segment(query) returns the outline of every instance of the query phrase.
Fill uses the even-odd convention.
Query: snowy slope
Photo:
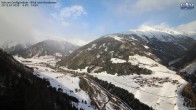
[[[176,35],[181,36],[181,33],[173,30],[174,31],[170,30],[171,31],[163,29],[159,29],[143,25],[137,29],[133,29],[126,33],[124,34],[134,34],[138,35],[142,38],[146,40],[147,40],[144,36],[148,37],[149,38],[155,38],[161,41],[166,42],[172,42],[175,40],[174,36]]]
[[[116,86],[123,88],[134,94],[137,99],[146,104],[153,107],[154,109],[163,110],[177,110],[181,108],[186,109],[183,105],[183,99],[180,94],[182,89],[187,83],[187,82],[183,80],[180,76],[176,75],[175,72],[170,70],[164,66],[153,60],[145,56],[136,55],[129,56],[128,61],[116,58],[109,59],[114,63],[122,63],[127,62],[133,65],[137,65],[141,68],[145,68],[150,70],[154,73],[150,75],[138,75],[134,74],[132,75],[120,76],[108,74],[106,72],[102,72],[97,74],[93,73],[91,74],[101,79],[110,82]],[[27,65],[38,69],[33,73],[41,78],[45,78],[50,82],[53,87],[60,88],[66,93],[79,99],[80,103],[75,106],[89,110],[94,108],[90,104],[90,99],[87,93],[80,89],[79,84],[79,77],[73,77],[70,73],[64,74],[60,73],[44,65],[46,63],[54,66],[59,59],[55,59],[55,57],[51,56],[46,56],[36,57],[25,59],[21,57],[15,56],[16,59]],[[87,66],[85,69],[71,70],[69,71],[74,71],[80,73],[87,72]],[[97,99],[97,101],[107,100],[106,98],[105,100],[101,94]],[[105,104],[109,110],[110,107],[112,110],[112,103]],[[82,100],[86,100],[87,104],[82,103]],[[65,67],[60,67],[66,70],[70,70]],[[78,92],[76,92],[75,89],[81,90]]]
[[[35,71],[34,74],[41,78],[45,78],[45,79],[49,80],[50,83],[52,87],[54,87],[58,89],[59,88],[60,88],[64,91],[63,92],[68,94],[68,95],[76,97],[79,101],[80,102],[76,105],[78,108],[82,108],[86,110],[93,110],[93,108],[90,103],[91,101],[88,95],[85,91],[81,90],[79,86],[79,77],[74,77],[69,74],[66,75],[61,73],[47,72],[41,72]],[[82,104],[82,100],[87,102],[87,104],[83,103]],[[78,89],[79,91],[77,92],[74,90]]]
[[[14,56],[14,58],[18,60],[20,62],[30,67],[34,68],[35,71],[34,72],[35,75],[41,78],[47,79],[50,83],[52,87],[54,87],[58,90],[59,88],[63,89],[61,90],[71,96],[76,97],[79,101],[80,102],[74,105],[77,107],[78,107],[78,109],[82,108],[86,110],[94,110],[94,108],[91,104],[91,101],[88,94],[84,91],[80,89],[79,85],[79,81],[80,81],[79,77],[73,76],[70,74],[68,73],[64,74],[66,73],[55,72],[57,71],[45,65],[48,64],[52,66],[55,66],[57,61],[59,61],[59,59],[57,59],[53,56],[46,56],[34,57],[26,59],[22,58],[23,57]],[[84,103],[86,100],[87,104]],[[76,90],[77,88],[77,92]]]
[[[99,74],[94,73],[92,74],[100,79],[110,82],[115,85],[119,87],[123,88],[134,94],[136,98],[137,98],[142,102],[148,105],[153,107],[154,109],[163,110],[177,110],[181,108],[183,108],[184,110],[183,103],[183,99],[180,94],[181,89],[182,90],[183,86],[187,84],[188,83],[179,76],[175,74],[175,72],[170,70],[164,66],[156,62],[149,58],[143,56],[135,55],[129,57],[129,62],[133,64],[134,65],[138,65],[143,68],[146,68],[153,71],[153,75],[139,75],[133,74],[135,75],[120,76],[107,74],[106,72],[98,73]]]
[[[82,73],[87,72],[87,68],[85,69],[72,70],[68,69],[65,67],[60,67],[67,72],[58,72],[52,68],[51,68],[45,65],[48,64],[54,66],[59,59],[57,59],[53,56],[46,56],[34,57],[26,59],[22,58],[23,57],[14,56],[17,60],[26,65],[30,67],[34,68],[34,75],[39,76],[37,77],[43,78],[49,81],[52,87],[54,87],[58,90],[62,90],[62,92],[64,92],[69,95],[75,97],[79,100],[79,103],[72,103],[79,109],[81,108],[85,110],[94,110],[98,109],[91,105],[91,100],[88,94],[88,92],[82,90],[79,85],[80,80],[79,76],[76,76],[71,73]],[[120,100],[117,100],[113,95],[106,91],[101,87],[89,80],[86,81],[88,81],[90,86],[96,91],[96,94],[94,95],[93,96],[94,101],[97,103],[99,108],[103,108],[107,110],[112,110],[115,108],[119,108],[122,110],[126,110],[128,109],[126,105]],[[82,77],[86,79],[88,78]],[[87,102],[85,105],[85,101]]]
[[[149,32],[147,31],[154,32],[152,31],[157,32],[162,32],[170,34],[179,35],[183,33],[170,28],[159,27],[155,26],[151,27],[146,25],[140,25],[142,26],[138,27],[138,29],[134,29],[133,31],[136,31]],[[132,31],[132,30],[133,29],[129,30]]]
[[[196,32],[184,32],[178,31],[172,28],[161,27],[155,26],[149,26],[143,25],[141,26],[136,29],[131,29],[127,32],[124,32],[124,34],[135,34],[144,39],[145,40],[149,40],[145,38],[147,37],[148,38],[155,38],[161,41],[166,42],[175,42],[176,37],[177,38],[181,38],[186,39],[187,37],[191,38],[196,39]]]

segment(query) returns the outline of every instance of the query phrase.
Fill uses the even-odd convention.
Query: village
[[[144,78],[141,76],[136,76],[132,78],[134,81],[136,83],[140,85],[140,87],[148,86],[149,87],[163,87],[161,86],[164,82],[165,83],[171,82],[170,83],[178,85],[179,83],[179,81],[177,80],[172,80],[172,79],[168,77],[162,78],[158,77],[154,77],[147,79],[149,78]]]

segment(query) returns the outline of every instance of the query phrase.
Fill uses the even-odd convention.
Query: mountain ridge
[[[116,73],[119,68],[117,67],[120,66],[125,69],[123,74],[125,73],[127,74],[130,69],[129,66],[130,66],[128,62],[129,58],[129,56],[137,54],[143,56],[145,56],[165,65],[168,65],[169,61],[170,61],[184,54],[192,45],[196,41],[189,37],[180,35],[179,37],[165,33],[162,35],[157,36],[156,32],[149,31],[153,34],[147,35],[143,35],[135,33],[131,33],[129,32],[125,33],[109,34],[95,40],[86,45],[81,47],[68,56],[66,57],[60,62],[58,64],[62,66],[65,66],[72,69],[83,68],[87,68],[85,67],[90,66],[92,67],[88,67],[90,71],[93,68],[99,68],[98,70],[102,71],[107,70],[110,68],[109,71],[111,70]],[[111,60],[112,58],[116,58],[120,60],[124,60],[124,63],[120,63],[116,64],[112,63]],[[113,64],[114,68],[107,66],[108,65],[112,66]]]
[[[12,55],[18,55],[24,57],[30,57],[39,56],[48,55],[52,55],[56,56],[56,54],[57,54],[61,56],[70,54],[72,52],[80,46],[75,45],[66,41],[61,41],[49,39],[48,39],[34,44],[32,44],[20,43],[12,41],[7,41],[3,43],[0,47],[3,50],[7,52]]]

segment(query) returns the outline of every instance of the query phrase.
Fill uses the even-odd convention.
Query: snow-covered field
[[[136,98],[137,98],[142,102],[148,105],[153,107],[154,109],[161,110],[180,110],[184,110],[188,109],[183,106],[183,99],[180,94],[181,89],[188,83],[180,77],[181,76],[175,74],[175,72],[170,70],[164,66],[147,57],[136,55],[129,57],[129,62],[134,65],[139,65],[139,67],[148,69],[154,72],[153,73],[152,75],[139,75],[133,74],[135,75],[120,76],[108,74],[106,72],[98,73],[91,74],[100,79],[110,82],[115,85],[119,87],[123,88],[134,94]]]
[[[37,65],[41,64],[46,63],[51,65],[54,66],[56,65],[56,61],[57,62],[61,59],[57,59],[56,57],[48,55],[43,56],[30,58],[25,58],[17,56],[15,56],[13,57],[22,63],[26,65],[34,65],[39,64]]]
[[[48,80],[49,81],[50,81],[51,86],[56,88],[58,91],[58,88],[60,88],[64,91],[63,92],[68,94],[68,95],[76,97],[79,101],[80,102],[76,105],[78,108],[82,108],[86,110],[93,110],[93,108],[90,103],[91,103],[91,101],[88,94],[84,91],[80,89],[79,85],[79,81],[80,81],[79,77],[75,77],[74,75],[74,77],[70,74],[66,74],[66,75],[61,73],[47,72],[43,72],[35,71],[34,74],[41,78],[44,78]],[[85,105],[85,100],[88,103],[86,104]],[[82,102],[83,99],[83,104]]]
[[[129,56],[128,62],[134,65],[138,65],[139,67],[148,69],[152,71],[152,75],[136,75],[136,74],[124,76],[120,76],[108,74],[106,72],[98,73],[92,73],[92,75],[106,81],[110,82],[115,85],[129,91],[129,92],[134,94],[136,98],[137,98],[142,102],[158,110],[186,110],[187,108],[183,106],[183,99],[180,94],[182,89],[188,83],[178,75],[176,75],[174,71],[170,70],[164,66],[153,60],[144,56],[135,55],[133,56]],[[48,79],[53,87],[60,88],[66,93],[79,99],[80,103],[78,103],[77,107],[82,108],[86,110],[90,110],[94,108],[90,104],[91,101],[88,94],[84,91],[80,89],[79,84],[79,80],[80,80],[78,76],[74,76],[74,77],[70,74],[60,73],[53,69],[46,66],[45,64],[49,64],[53,66],[60,60],[52,56],[36,57],[28,59],[20,58],[22,57],[15,56],[16,59],[30,67],[34,67],[35,71],[34,74],[41,78],[45,78]],[[84,69],[70,70],[65,67],[61,67],[61,69],[72,71],[79,73],[87,72],[87,67]],[[114,58],[110,60],[114,63],[122,63],[127,62],[123,60]],[[87,102],[87,104],[82,103],[82,100]],[[112,107],[109,106],[108,109]]]
[[[72,76],[72,74],[66,73],[68,74],[57,72],[53,69],[46,66],[45,64],[55,65],[57,61],[59,61],[60,60],[52,56],[47,56],[37,57],[25,59],[21,57],[15,56],[14,56],[17,60],[30,67],[32,67],[35,69],[34,74],[39,77],[42,78],[46,79],[50,82],[51,86],[56,88],[57,90],[60,88],[61,88],[63,92],[68,94],[68,95],[76,97],[79,101],[79,103],[75,105],[80,109],[81,108],[83,108],[85,110],[93,110],[93,106],[90,105],[91,101],[89,96],[85,91],[81,90],[79,86],[79,82],[80,80],[78,76]],[[85,101],[87,102],[85,105]]]

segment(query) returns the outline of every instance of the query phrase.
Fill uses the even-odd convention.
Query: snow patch
[[[96,44],[92,44],[92,47],[90,48],[95,48],[96,46]]]
[[[132,40],[139,41],[133,37],[131,37]]]
[[[111,62],[114,63],[125,63],[126,61],[126,60],[115,58],[111,58]]]
[[[99,53],[96,57],[96,58],[100,58],[100,57]]]
[[[108,47],[107,46],[104,50],[104,51],[108,51]]]
[[[149,47],[145,45],[143,46],[147,49],[149,49]]]
[[[123,42],[122,38],[117,36],[118,35],[108,35],[105,37],[109,37],[121,42]]]
[[[55,53],[55,56],[60,57],[62,57],[62,54],[60,53]]]

